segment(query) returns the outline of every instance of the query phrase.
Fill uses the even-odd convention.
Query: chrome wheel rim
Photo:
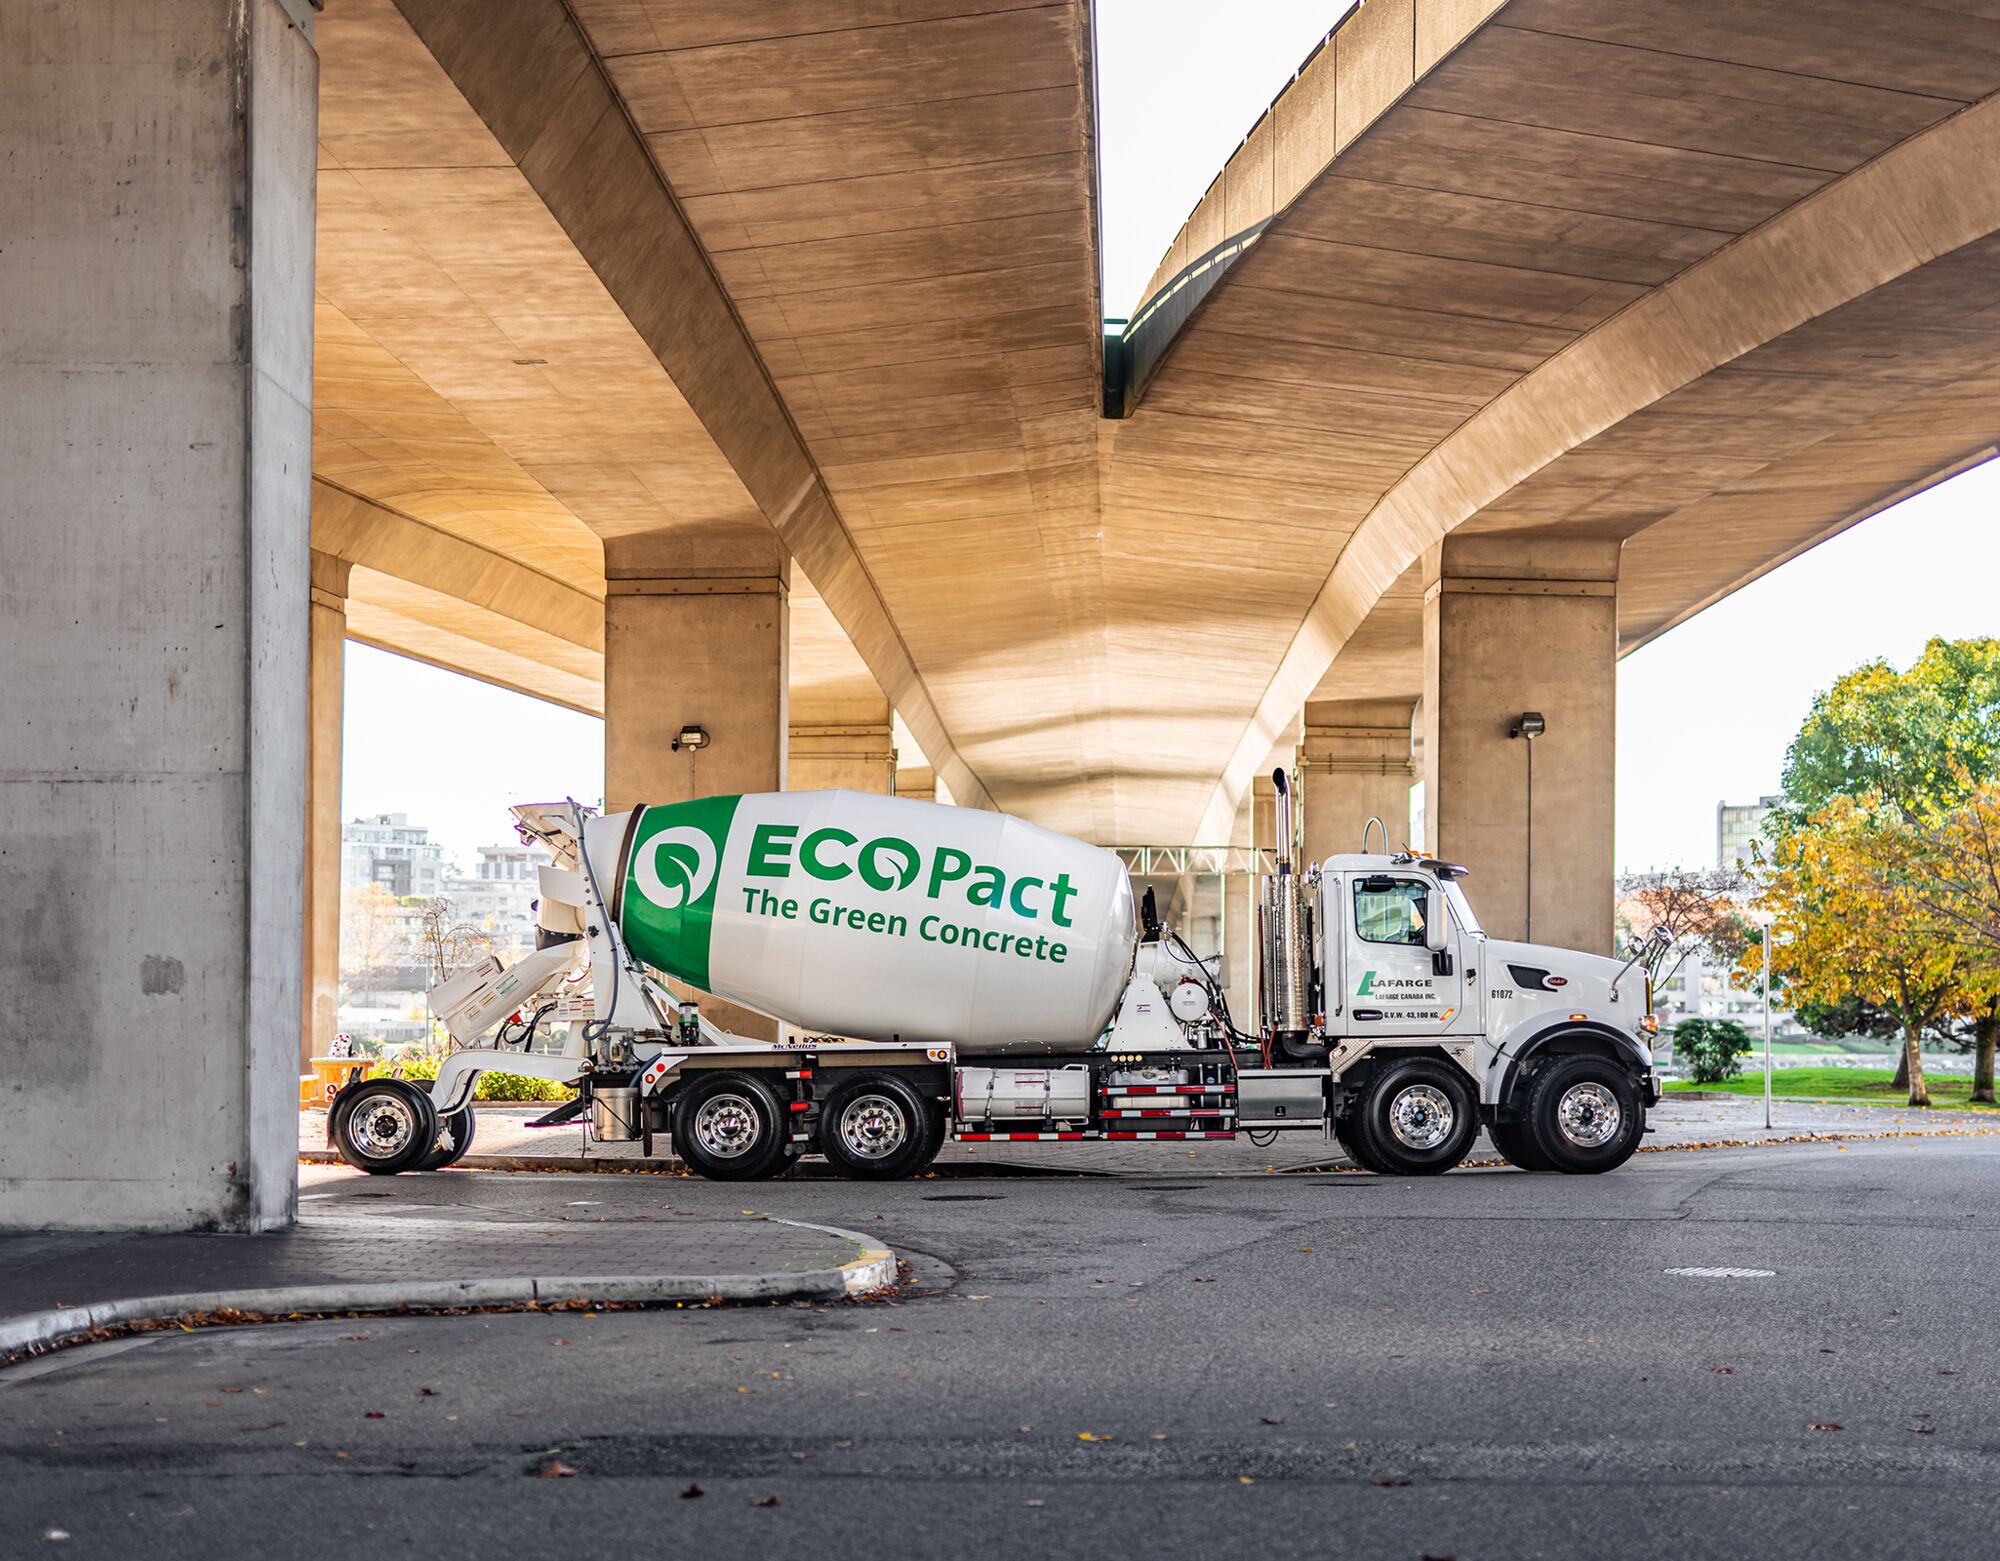
[[[1591,1081],[1574,1085],[1563,1094],[1557,1104],[1556,1115],[1558,1128],[1569,1142],[1583,1148],[1601,1147],[1616,1136],[1622,1123],[1622,1110],[1613,1091],[1602,1083]]]
[[[909,1123],[900,1103],[885,1095],[864,1093],[851,1101],[841,1113],[838,1130],[843,1146],[856,1157],[871,1160],[884,1159],[901,1149],[909,1137]]]
[[[381,1093],[360,1102],[349,1119],[348,1135],[354,1149],[365,1158],[381,1160],[393,1157],[406,1149],[416,1134],[416,1115],[408,1102],[396,1094]]]
[[[736,1093],[721,1093],[705,1101],[696,1111],[693,1126],[694,1137],[705,1151],[718,1158],[736,1158],[746,1153],[755,1145],[761,1130],[761,1113],[751,1100]]]
[[[1407,1148],[1423,1151],[1434,1150],[1447,1141],[1453,1129],[1455,1115],[1450,1098],[1440,1089],[1430,1084],[1416,1084],[1398,1091],[1389,1105],[1389,1125],[1396,1139]]]

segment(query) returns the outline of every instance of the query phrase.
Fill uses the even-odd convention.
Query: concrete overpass
[[[1976,5],[1625,6],[1597,0],[1367,0],[1288,83],[1191,214],[1120,341],[1100,344],[1090,15],[1084,0],[825,0],[746,7],[709,0],[244,0],[183,0],[83,17],[51,1],[10,11],[0,73],[7,469],[18,477],[9,519],[6,890],[31,930],[8,950],[0,1076],[54,1108],[0,1147],[0,1220],[261,1226],[287,1217],[293,1038],[330,1022],[337,883],[340,644],[351,636],[606,716],[609,801],[804,783],[892,784],[896,721],[950,795],[1112,844],[1256,843],[1255,774],[1297,761],[1313,845],[1343,844],[1423,778],[1430,843],[1473,864],[1494,930],[1600,947],[1608,936],[1614,658],[1821,538],[1992,450],[1999,24]],[[667,742],[688,721],[714,732],[692,775]],[[1532,750],[1506,735],[1524,709],[1549,720]]]

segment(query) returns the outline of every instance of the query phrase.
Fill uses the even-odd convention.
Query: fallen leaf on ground
[[[579,1469],[558,1459],[554,1459],[537,1470],[538,1477],[548,1479],[573,1477],[580,1473]]]
[[[694,1499],[702,1497],[704,1493],[701,1487],[696,1483],[692,1483],[680,1493],[680,1499]]]
[[[1109,1435],[1103,1435],[1088,1431],[1077,1432],[1078,1440],[1087,1442],[1106,1441],[1115,1439]]]
[[[339,1339],[343,1342],[359,1342],[368,1340],[372,1338],[372,1333],[368,1332],[340,1335]]]
[[[1254,1477],[1238,1475],[1238,1483],[1244,1486],[1248,1486],[1255,1483]]]
[[[775,1494],[753,1501],[753,1506],[761,1508],[775,1508],[781,1503]]]
[[[1838,1423],[1822,1421],[1814,1421],[1809,1424],[1809,1430],[1821,1432],[1839,1432],[1844,1428]]]
[[[1734,1374],[1735,1368],[1724,1366],[1724,1367],[1711,1368],[1712,1374]]]
[[[1276,1426],[1285,1424],[1285,1417],[1281,1416],[1263,1416],[1262,1423],[1268,1426]]]
[[[1373,1477],[1371,1483],[1379,1487],[1396,1487],[1407,1486],[1412,1483],[1408,1477],[1397,1474],[1392,1474]]]
[[[365,1413],[364,1417],[373,1420],[379,1420],[385,1418],[384,1413],[379,1411],[371,1411]]]

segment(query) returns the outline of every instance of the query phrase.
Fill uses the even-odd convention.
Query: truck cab
[[[1650,1049],[1657,1029],[1643,949],[1624,962],[1572,950],[1489,938],[1461,883],[1465,868],[1413,853],[1336,855],[1307,871],[1316,889],[1313,952],[1321,1004],[1317,1017],[1336,1096],[1335,1130],[1359,1161],[1415,1171],[1431,1150],[1450,1150],[1463,1129],[1456,1119],[1470,1107],[1506,1159],[1534,1170],[1607,1170],[1633,1153],[1659,1089]],[[1402,1099],[1393,1081],[1407,1075],[1415,1092]]]

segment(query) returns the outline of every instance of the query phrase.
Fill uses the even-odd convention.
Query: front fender
[[[1602,1055],[1633,1070],[1649,1106],[1658,1103],[1659,1088],[1649,1048],[1642,1045],[1636,1037],[1601,1021],[1563,1019],[1550,1022],[1504,1052],[1496,1054],[1492,1067],[1497,1075],[1489,1102],[1503,1109],[1510,1107],[1523,1070],[1535,1059],[1563,1040],[1581,1040],[1589,1043],[1571,1048],[1581,1053]]]

